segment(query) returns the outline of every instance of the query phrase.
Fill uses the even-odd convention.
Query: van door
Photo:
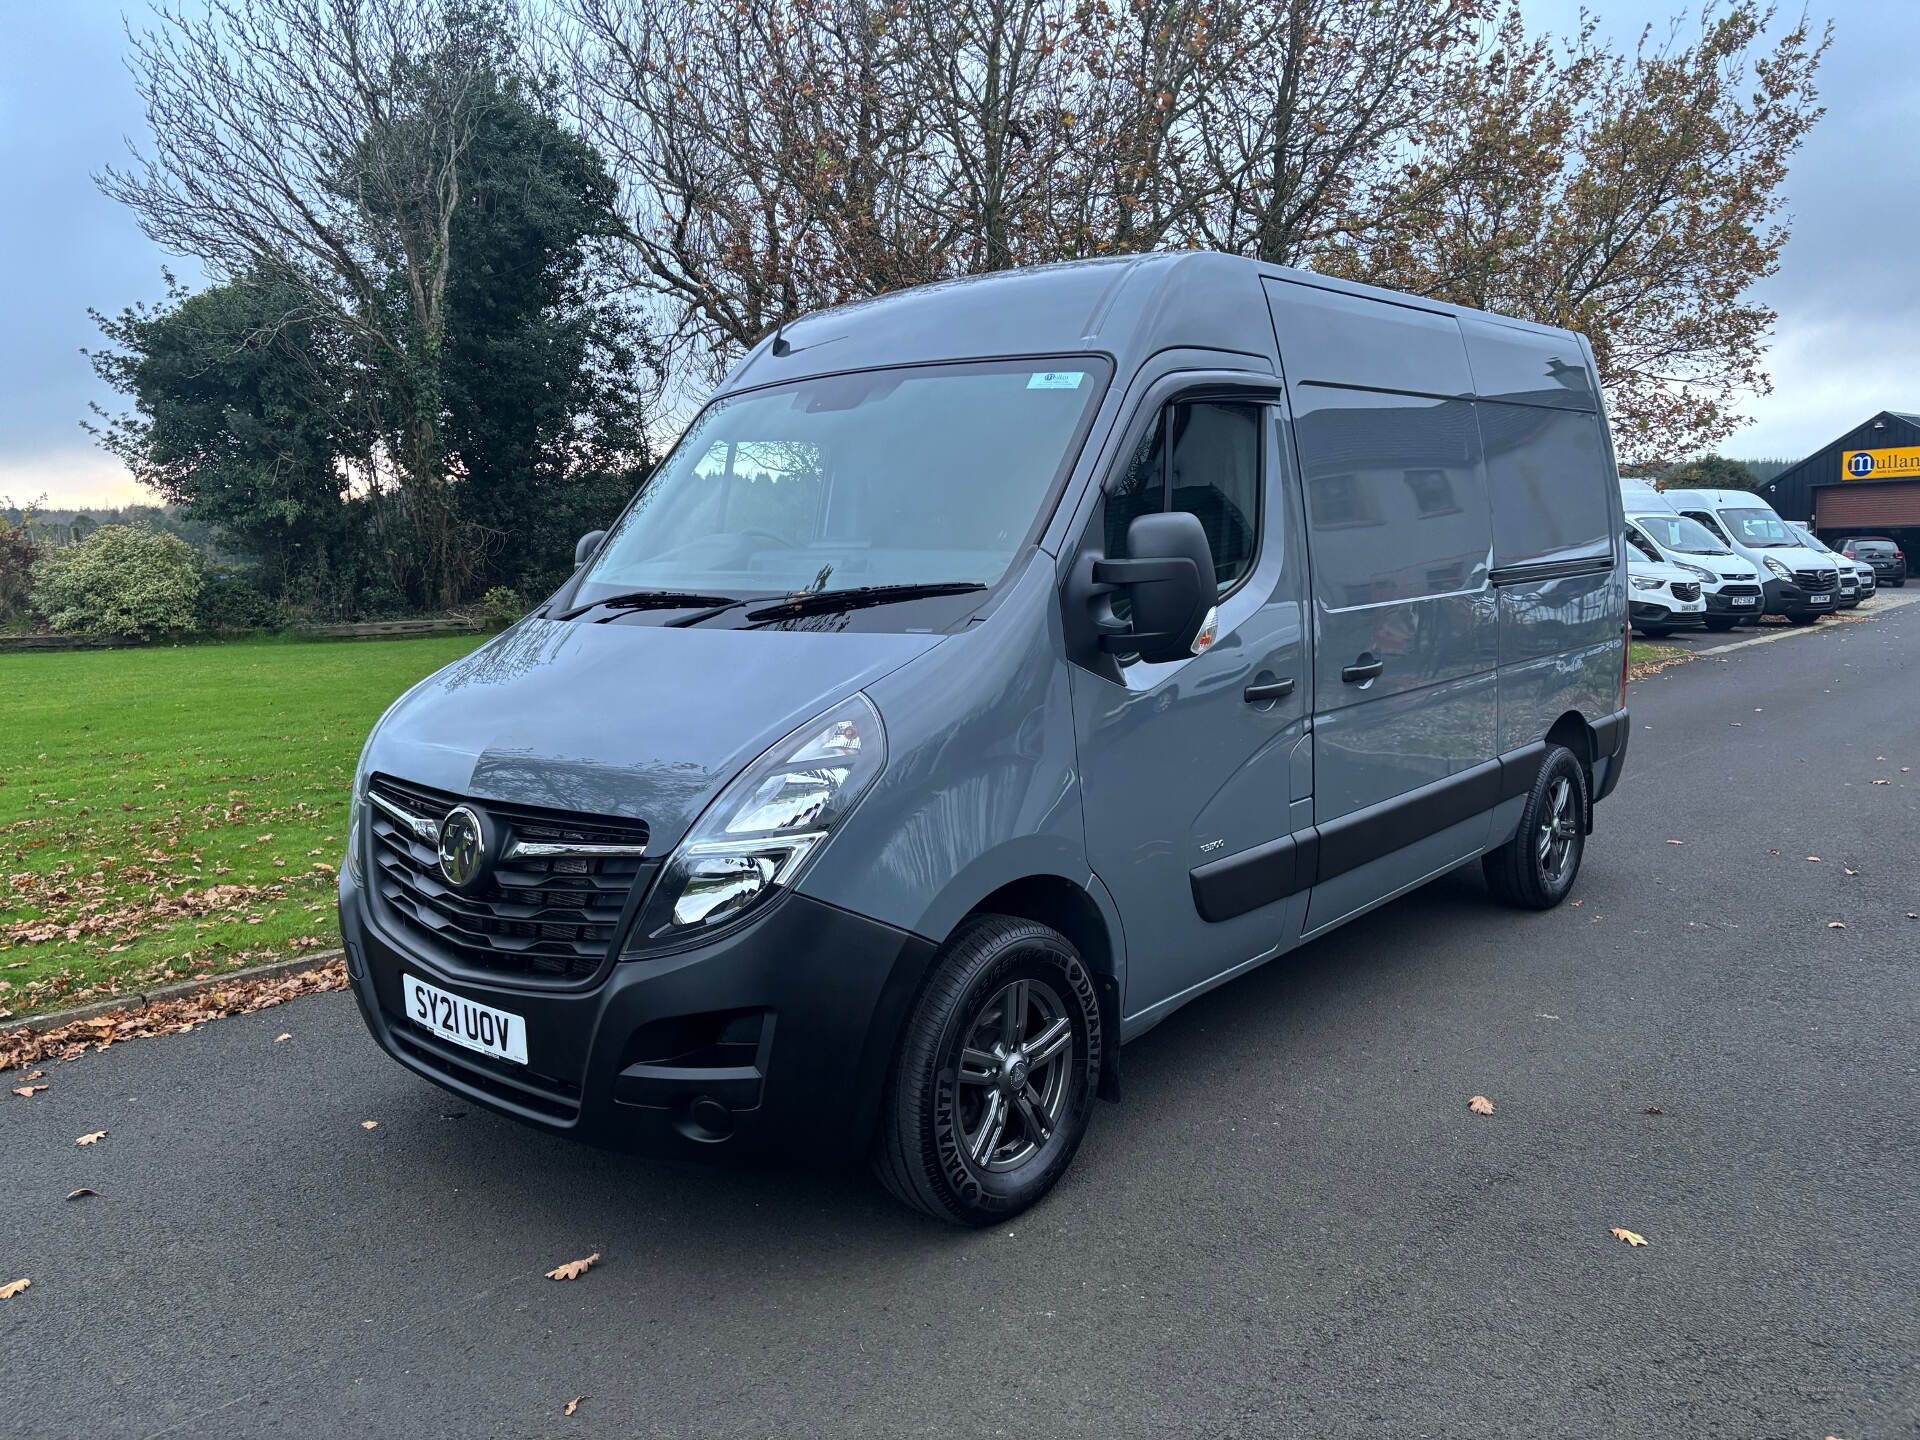
[[[1083,650],[1070,668],[1088,856],[1121,913],[1128,956],[1123,1013],[1133,1034],[1213,979],[1275,954],[1299,936],[1311,876],[1297,866],[1289,832],[1309,824],[1310,760],[1304,749],[1309,696],[1303,562],[1279,392],[1271,376],[1249,390],[1175,375],[1146,392],[1074,558],[1078,575],[1099,555],[1124,556],[1127,527],[1135,516],[1170,508],[1194,512],[1206,527],[1219,587],[1217,639],[1199,655],[1165,664]],[[1067,605],[1084,607],[1069,581]]]
[[[1317,879],[1306,922],[1309,934],[1483,850],[1497,793],[1497,611],[1488,573],[1492,539],[1481,447],[1464,344],[1453,317],[1280,280],[1268,280],[1268,295],[1294,415],[1312,579],[1315,649],[1313,814],[1318,833]]]

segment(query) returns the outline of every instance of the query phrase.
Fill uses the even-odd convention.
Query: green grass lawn
[[[367,731],[392,700],[413,682],[473,649],[479,638],[457,636],[356,642],[254,641],[173,648],[0,656],[0,1014],[21,1015],[338,943],[333,883],[343,852],[351,776]]]

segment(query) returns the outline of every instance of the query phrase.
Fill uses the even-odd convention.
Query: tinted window
[[[1609,498],[1615,485],[1595,416],[1586,413],[1482,401],[1477,406],[1492,500],[1495,563],[1505,565],[1567,554],[1600,552],[1609,548],[1613,522]]]
[[[1861,556],[1877,556],[1890,558],[1894,555],[1896,548],[1890,541],[1851,541],[1848,547],[1853,554]]]
[[[1656,547],[1637,529],[1630,523],[1625,532],[1629,544],[1645,558],[1652,561],[1660,561],[1662,557]]]
[[[1711,534],[1723,542],[1727,541],[1727,537],[1719,522],[1710,512],[1702,511],[1684,511],[1684,515],[1702,525]]]
[[[1482,584],[1491,534],[1473,403],[1311,386],[1296,391],[1301,411],[1295,423],[1315,565],[1315,586],[1324,604],[1337,608],[1472,589]]]
[[[1185,402],[1165,408],[1138,446],[1107,500],[1105,527],[1106,554],[1125,556],[1127,528],[1137,516],[1169,509],[1191,512],[1201,520],[1211,548],[1219,593],[1224,594],[1251,571],[1257,549],[1260,497],[1260,405],[1214,402]]]

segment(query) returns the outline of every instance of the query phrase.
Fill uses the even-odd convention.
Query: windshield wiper
[[[917,599],[956,595],[985,591],[990,587],[978,582],[948,582],[944,583],[867,586],[817,591],[801,591],[749,613],[746,618],[749,624],[759,624],[812,615],[835,613]]]
[[[658,609],[691,609],[738,604],[733,597],[673,591],[637,591],[608,597],[574,607],[550,618],[556,621],[569,621],[598,608],[645,610]]]

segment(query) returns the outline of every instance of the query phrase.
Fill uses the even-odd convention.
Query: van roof
[[[1262,279],[1274,278],[1455,317],[1473,317],[1543,336],[1567,336],[1567,331],[1205,250],[1114,257],[1003,271],[933,283],[808,314],[786,325],[780,334],[787,354],[773,355],[771,335],[758,344],[728,373],[720,392],[847,370],[1001,356],[1103,353],[1112,356],[1123,372],[1159,350],[1188,347],[1239,353],[1256,369],[1272,370],[1275,346]]]
[[[1714,507],[1773,509],[1765,498],[1746,490],[1708,489],[1677,489],[1663,492],[1661,497],[1676,509],[1683,502]]]

